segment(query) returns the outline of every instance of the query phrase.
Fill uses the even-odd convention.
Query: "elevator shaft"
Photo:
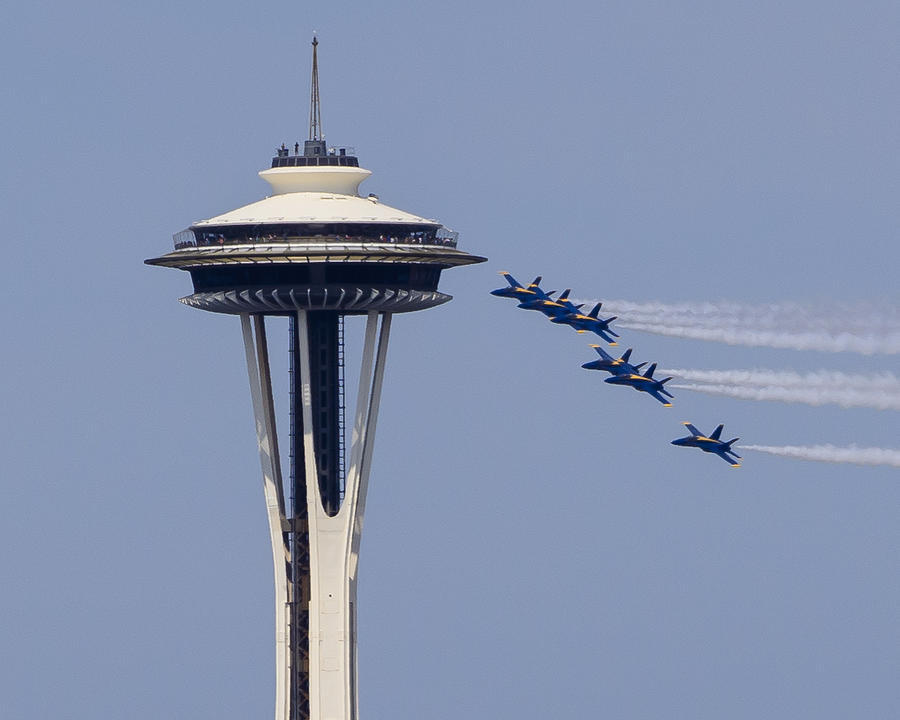
[[[290,495],[292,499],[290,591],[291,641],[291,720],[308,720],[310,711],[309,702],[309,613],[310,591],[310,552],[302,404],[303,381],[299,359],[300,347],[296,315],[290,318],[291,450]],[[309,386],[311,395],[315,466],[322,508],[328,516],[335,516],[340,508],[343,489],[343,374],[342,319],[337,312],[321,311],[307,314],[307,337],[309,349]]]
[[[342,383],[339,361],[339,326],[341,319],[338,313],[333,311],[319,311],[307,313],[310,369],[310,378],[314,440],[319,489],[324,509],[329,516],[336,515],[340,506],[342,490],[342,469],[340,465],[341,447],[343,443],[341,416],[340,390]]]

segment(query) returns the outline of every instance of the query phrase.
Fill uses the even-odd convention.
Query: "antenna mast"
[[[322,129],[320,103],[317,53],[318,40],[314,34],[312,45],[313,49],[310,106],[309,141],[324,141],[324,134]]]

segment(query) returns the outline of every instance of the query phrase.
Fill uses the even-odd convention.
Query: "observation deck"
[[[174,235],[174,251],[144,262],[184,270],[191,274],[195,292],[180,301],[197,308],[223,313],[262,312],[268,314],[288,314],[300,309],[337,311],[349,315],[371,311],[401,312],[425,309],[452,299],[437,289],[442,269],[482,262],[486,259],[457,249],[457,234],[436,221],[385,205],[375,195],[359,196],[358,187],[372,172],[359,166],[357,157],[343,148],[327,150],[323,141],[306,141],[302,155],[297,142],[293,152],[283,144],[272,161],[272,167],[258,174],[272,186],[272,196],[195,224]]]

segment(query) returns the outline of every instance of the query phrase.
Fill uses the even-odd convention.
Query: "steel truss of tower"
[[[357,570],[361,533],[391,322],[391,313],[371,311],[367,315],[357,395],[342,502],[339,498],[337,463],[323,467],[322,458],[337,458],[339,436],[333,374],[341,347],[331,332],[341,318],[330,312],[299,310],[292,315],[293,361],[291,411],[293,418],[291,492],[295,499],[288,514],[282,480],[264,313],[241,313],[241,319],[273,556],[275,581],[276,639],[276,720],[358,718],[356,636]]]

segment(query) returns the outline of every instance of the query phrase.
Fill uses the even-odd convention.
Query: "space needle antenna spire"
[[[309,135],[309,141],[320,141],[324,140],[324,134],[322,129],[319,86],[317,51],[318,41],[315,34],[312,41],[312,68],[310,102]]]

